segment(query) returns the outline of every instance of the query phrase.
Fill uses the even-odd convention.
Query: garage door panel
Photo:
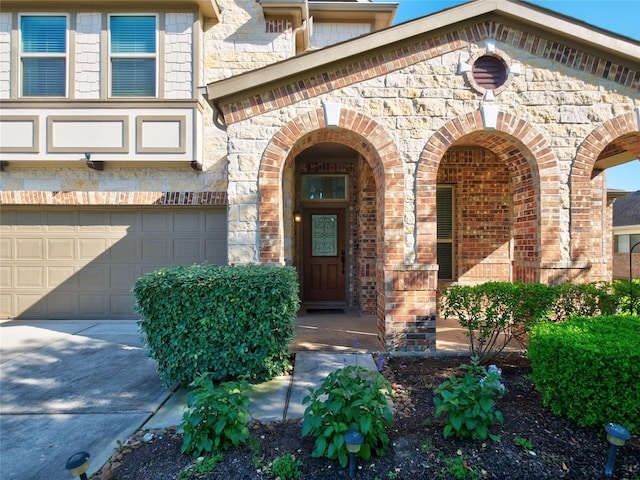
[[[77,307],[77,295],[74,293],[67,293],[57,292],[56,295],[52,295],[47,298],[47,308],[48,314],[58,318],[63,318],[74,317],[78,314]]]
[[[80,315],[85,318],[102,318],[109,315],[109,311],[107,307],[105,295],[103,294],[80,294],[78,297],[78,310]]]
[[[14,296],[10,294],[0,294],[0,318],[10,318],[15,310],[13,303]]]
[[[126,211],[122,212],[111,212],[109,224],[109,229],[111,233],[122,233],[121,238],[127,234],[132,234],[141,230],[140,221],[140,213],[133,211]]]
[[[110,295],[109,300],[110,300],[109,307],[110,311],[114,312],[119,312],[119,317],[124,318],[136,318],[137,316],[133,310],[134,301],[130,295]]]
[[[202,246],[203,241],[199,239],[180,238],[173,241],[172,249],[174,253],[173,258],[173,263],[176,265],[192,265],[194,257],[198,258],[203,258],[203,254],[204,250]]]
[[[14,257],[13,250],[13,240],[10,238],[0,238],[0,260],[9,260]]]
[[[142,232],[162,232],[167,233],[173,231],[173,216],[160,212],[142,212]]]
[[[78,285],[75,266],[47,266],[47,288],[54,288],[62,290],[69,290],[73,291],[77,289]]]
[[[206,258],[208,263],[216,265],[222,265],[227,264],[227,252],[226,248],[220,248],[221,240],[211,239],[206,239],[205,242],[205,253],[204,257]],[[226,243],[226,237],[225,240]]]
[[[203,223],[202,212],[190,212],[186,211],[184,212],[176,213],[173,218],[174,224],[174,228],[176,232],[198,232],[202,231],[203,227],[202,223]]]
[[[226,208],[164,208],[134,209],[117,207],[102,210],[86,207],[71,209],[41,209],[23,207],[10,210],[4,208],[0,217],[0,260],[0,285],[2,289],[0,297],[0,318],[58,318],[129,319],[137,317],[132,309],[134,301],[130,291],[140,276],[162,268],[200,263],[226,264]]]
[[[31,232],[39,233],[45,230],[45,226],[48,222],[47,213],[43,211],[21,211],[16,217],[13,223],[15,226],[15,231],[24,233]]]
[[[87,233],[92,232],[99,233],[103,233],[107,231],[110,220],[110,212],[90,210],[91,211],[82,211],[78,212],[78,231]]]
[[[144,262],[157,262],[162,260],[166,261],[172,259],[172,243],[170,239],[147,239],[142,242],[142,258]]]
[[[78,281],[83,290],[88,291],[106,291],[109,285],[108,281],[109,277],[109,269],[108,265],[88,265],[77,272]]]
[[[19,288],[44,288],[44,276],[43,267],[31,266],[18,267],[16,274],[16,286]]]
[[[140,256],[141,240],[137,238],[127,237],[123,238],[110,239],[110,247],[108,251],[108,254],[111,261],[116,263],[121,262],[135,262]]]
[[[42,260],[45,258],[44,249],[44,240],[41,238],[16,238],[16,259],[21,260]]]
[[[9,266],[5,265],[0,265],[0,288],[5,289],[11,288],[13,284],[13,280],[12,276],[13,268]]]
[[[113,290],[123,292],[128,292],[140,276],[140,268],[136,265],[118,265],[112,267],[110,270],[110,289]]]
[[[77,212],[71,211],[61,211],[54,215],[47,215],[46,230],[52,233],[66,233],[75,232],[75,226],[77,223]]]
[[[106,239],[102,238],[82,238],[78,240],[78,258],[86,260],[98,260],[100,256],[104,253],[106,249],[107,243]]]
[[[76,257],[75,248],[76,243],[75,238],[49,238],[47,244],[47,260],[72,260]]]
[[[46,316],[48,314],[46,297],[43,302],[42,294],[18,294],[16,297],[16,307],[19,312],[23,312],[30,317],[41,318]]]

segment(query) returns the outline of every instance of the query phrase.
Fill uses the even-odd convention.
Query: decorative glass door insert
[[[337,215],[331,214],[326,215],[322,214],[315,214],[311,215],[312,223],[311,227],[312,231],[312,256],[337,256],[338,252],[337,244],[338,230]]]

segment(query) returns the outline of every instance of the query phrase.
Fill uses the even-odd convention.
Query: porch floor
[[[293,352],[302,351],[324,351],[328,352],[355,351],[357,342],[357,350],[361,352],[379,352],[383,349],[377,337],[376,316],[363,316],[355,308],[343,307],[344,313],[338,313],[340,309],[333,309],[323,312],[320,308],[313,313],[309,313],[307,308],[303,306],[296,320],[296,339],[289,349]],[[436,321],[436,355],[463,355],[468,354],[468,340],[456,319],[438,319]],[[507,346],[506,351],[522,351],[521,345],[515,343]]]

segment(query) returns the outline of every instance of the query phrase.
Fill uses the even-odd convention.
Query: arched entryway
[[[438,130],[430,139],[422,153],[416,179],[417,202],[416,217],[417,229],[417,263],[440,265],[439,282],[479,283],[490,280],[536,282],[552,282],[563,259],[562,236],[558,220],[561,214],[557,162],[553,152],[542,136],[528,123],[505,112],[498,113],[495,124],[488,128],[482,113],[478,111],[451,121]],[[444,225],[445,219],[451,226]]]
[[[385,316],[387,292],[384,287],[385,271],[395,263],[402,263],[404,259],[403,226],[404,214],[404,181],[400,156],[391,138],[375,121],[357,112],[342,109],[336,126],[327,127],[323,110],[319,109],[293,119],[275,134],[264,153],[259,174],[259,227],[260,261],[266,263],[295,264],[301,268],[303,283],[309,264],[305,267],[304,224],[312,221],[311,215],[317,215],[317,220],[329,220],[344,221],[344,231],[335,234],[343,235],[344,245],[330,246],[341,269],[343,246],[345,251],[345,270],[344,303],[350,303],[366,313],[375,313],[381,342],[386,336]],[[317,202],[317,198],[304,198],[304,176],[313,174],[347,178],[347,198],[337,199],[333,202]],[[323,149],[344,152],[344,159],[319,159],[318,155]],[[299,226],[296,221],[296,214],[302,216]],[[366,216],[368,225],[359,224]]]
[[[601,174],[617,156],[625,162],[640,157],[640,108],[636,107],[634,111],[618,116],[605,122],[590,133],[578,148],[575,160],[572,166],[570,179],[571,201],[571,258],[573,262],[585,265],[584,273],[576,280],[585,281],[611,281],[611,264],[612,246],[610,242],[611,235],[604,235],[611,230],[611,210],[607,207],[605,176]]]

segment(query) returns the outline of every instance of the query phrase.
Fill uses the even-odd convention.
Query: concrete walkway
[[[186,401],[186,389],[165,388],[156,370],[155,362],[148,357],[135,321],[0,321],[0,479],[5,480],[67,480],[72,477],[64,467],[67,459],[79,450],[91,453],[91,473],[99,470],[116,449],[118,441],[123,441],[141,428],[162,428],[180,424]],[[317,387],[327,375],[338,368],[355,363],[376,369],[371,353],[377,346],[374,323],[358,321],[340,316],[298,318],[298,338],[292,349],[297,351],[294,374],[253,386],[250,393],[252,414],[257,420],[272,421],[302,417],[305,407],[302,402],[310,387]],[[464,353],[467,344],[458,344],[458,353]],[[360,353],[354,354],[354,337]]]

